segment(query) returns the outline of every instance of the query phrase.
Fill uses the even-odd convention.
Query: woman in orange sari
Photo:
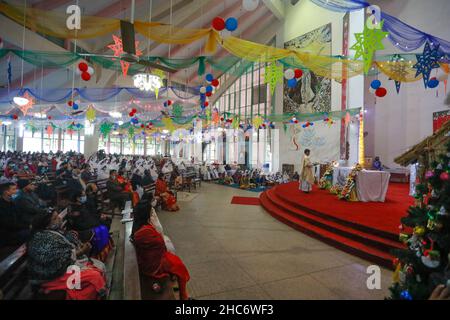
[[[156,182],[156,188],[155,195],[161,198],[163,202],[163,207],[165,210],[172,211],[178,211],[179,209],[175,196],[172,194],[168,188],[167,184],[164,180],[164,174],[160,173]]]
[[[124,192],[128,192],[132,194],[132,203],[133,207],[135,207],[139,201],[139,196],[137,192],[133,191],[132,185],[130,181],[124,177],[124,172],[121,170],[119,170],[117,180],[120,184],[124,185]]]
[[[189,299],[187,291],[187,283],[190,279],[189,273],[185,265],[179,257],[169,252],[166,247],[163,235],[156,230],[151,221],[151,207],[148,201],[141,201],[138,206],[134,211],[133,233],[132,238],[136,251],[140,273],[149,277],[159,279],[168,276],[176,276],[179,288],[180,299],[185,300]]]

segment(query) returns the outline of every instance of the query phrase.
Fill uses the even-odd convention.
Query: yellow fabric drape
[[[152,40],[160,43],[175,44],[188,44],[201,39],[206,38],[206,51],[211,52],[215,51],[218,33],[212,29],[192,29],[175,27],[171,25],[165,25],[161,24],[155,25],[151,23],[139,21],[135,21],[134,25],[137,32]]]
[[[92,38],[112,33],[120,28],[120,20],[108,18],[81,15],[81,30],[69,30],[66,26],[66,21],[69,15],[64,12],[56,12],[40,10],[27,7],[24,14],[24,7],[20,6],[13,6],[2,3],[0,6],[0,12],[4,14],[21,25],[25,25],[30,29],[34,31],[59,38],[70,39],[83,39]]]

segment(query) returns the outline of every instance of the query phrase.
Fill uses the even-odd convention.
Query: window
[[[11,125],[2,125],[0,128],[1,128],[0,141],[0,150],[3,151],[14,151],[15,149],[15,142],[16,132],[15,128]]]
[[[33,132],[32,130],[26,128],[24,131],[23,140],[23,151],[26,152],[42,152],[42,134],[43,134],[42,130],[38,130]]]

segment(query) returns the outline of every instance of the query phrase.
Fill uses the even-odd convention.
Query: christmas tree
[[[450,248],[450,141],[446,146],[446,150],[431,164],[431,168],[426,172],[423,183],[416,186],[416,205],[409,208],[408,215],[401,220],[400,231],[400,240],[405,243],[407,249],[397,250],[393,253],[397,257],[394,261],[395,269],[393,283],[390,289],[392,299],[415,300],[428,299],[435,287],[441,284],[450,285],[449,252]]]

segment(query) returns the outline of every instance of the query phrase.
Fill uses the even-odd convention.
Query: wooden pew
[[[24,244],[10,255],[0,262],[0,294],[3,300],[18,300],[16,299],[25,300],[33,298],[31,287],[28,281],[28,276],[26,266],[26,245]]]
[[[123,296],[123,300],[175,300],[175,295],[173,289],[173,284],[169,276],[162,279],[156,279],[140,274],[135,248],[130,238],[132,234],[132,228],[133,222],[129,221],[124,223],[124,261],[123,284],[124,291]]]

